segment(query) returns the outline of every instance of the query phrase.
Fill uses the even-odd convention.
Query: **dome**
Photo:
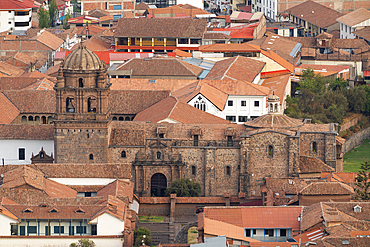
[[[64,61],[64,64],[63,69],[72,70],[99,70],[102,66],[102,64],[99,58],[95,53],[88,49],[82,44],[80,44],[79,48],[73,51],[68,55]]]

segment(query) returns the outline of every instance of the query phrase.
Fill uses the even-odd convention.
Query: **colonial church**
[[[114,163],[131,169],[132,180],[135,184],[135,193],[140,196],[163,196],[165,190],[174,179],[187,177],[197,181],[202,185],[202,196],[222,196],[226,193],[237,195],[242,192],[249,196],[260,195],[259,185],[263,183],[266,177],[296,177],[323,171],[342,171],[342,143],[337,134],[337,124],[312,124],[307,120],[293,119],[281,114],[278,97],[272,94],[268,99],[269,113],[241,125],[229,123],[221,124],[193,124],[138,122],[134,121],[122,122],[112,120],[110,101],[110,85],[105,67],[94,53],[82,45],[79,49],[72,52],[65,60],[59,71],[55,88],[56,96],[56,111],[54,123],[54,133],[55,163]]]

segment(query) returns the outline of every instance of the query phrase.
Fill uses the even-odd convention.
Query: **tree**
[[[50,19],[49,12],[42,7],[39,10],[38,14],[39,20],[39,28],[49,28],[50,26]]]
[[[48,5],[49,9],[49,13],[51,24],[51,26],[54,26],[54,24],[57,14],[58,8],[56,2],[56,0],[51,0]]]
[[[63,27],[64,29],[68,29],[68,21],[71,17],[72,19],[72,14],[71,16],[69,9],[68,11],[65,15],[65,17],[63,21]]]
[[[150,246],[151,246],[152,243],[151,234],[150,230],[146,228],[142,227],[141,227],[134,231],[134,247],[137,247],[142,245],[142,240],[144,240],[145,245]]]
[[[179,197],[196,197],[200,196],[201,190],[201,186],[198,182],[191,180],[187,178],[182,178],[180,179],[174,180],[171,184],[169,188],[166,189],[166,195],[170,197],[170,194],[175,194]]]
[[[357,179],[356,177],[357,182],[355,184],[358,188],[355,189],[356,193],[356,194],[355,198],[358,200],[370,200],[370,193],[369,189],[370,185],[370,174],[369,176],[370,168],[370,163],[366,162],[362,164],[361,163],[360,170],[357,175]]]
[[[70,244],[70,247],[95,247],[95,243],[91,240],[87,239],[81,239],[76,243],[74,243]]]

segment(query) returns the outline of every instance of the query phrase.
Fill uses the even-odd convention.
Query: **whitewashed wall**
[[[120,235],[124,229],[124,221],[121,220],[107,213],[105,213],[95,218],[94,220],[90,221],[90,223],[97,224],[97,235]]]
[[[23,246],[32,247],[68,247],[72,243],[77,243],[80,237],[70,238],[71,237],[65,238],[50,238],[52,237],[44,238],[35,238],[29,237],[27,238],[0,238],[0,247],[25,247]],[[94,242],[96,247],[123,247],[123,238],[90,238]]]
[[[17,221],[11,218],[0,213],[0,236],[10,236],[11,234],[11,228],[10,224],[15,223],[17,223]],[[0,247],[2,242],[0,238]]]
[[[18,165],[21,164],[32,164],[30,159],[33,152],[34,155],[38,154],[42,147],[48,156],[49,155],[54,152],[54,140],[0,140],[0,165],[2,165],[2,157],[5,161],[5,165],[12,164]],[[19,148],[25,148],[25,160],[19,160],[18,151],[19,153]]]

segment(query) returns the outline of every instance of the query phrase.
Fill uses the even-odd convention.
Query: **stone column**
[[[215,179],[215,154],[216,148],[214,147],[206,147],[205,150],[205,161],[204,166],[205,164],[204,172],[205,176],[204,187],[204,196],[216,196]]]
[[[176,194],[171,194],[170,197],[170,221],[173,222],[174,222],[175,215],[176,199]]]

